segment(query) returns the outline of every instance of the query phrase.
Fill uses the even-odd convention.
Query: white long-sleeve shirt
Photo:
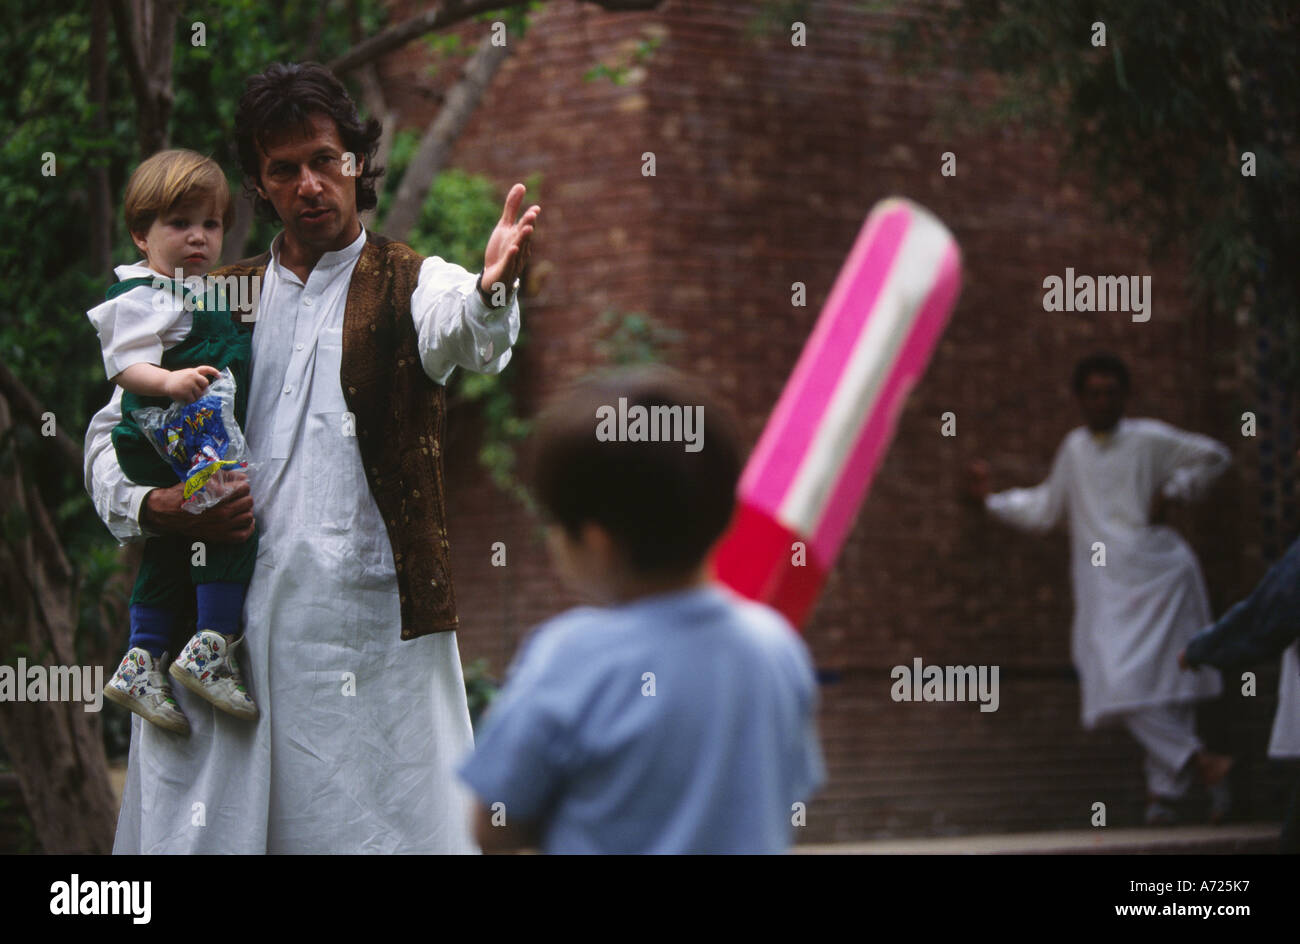
[[[1189,500],[1200,497],[1231,463],[1231,453],[1219,442],[1154,419],[1124,418],[1110,434],[1094,435],[1084,426],[1070,432],[1059,447],[1047,480],[1036,487],[1011,489],[988,496],[985,507],[1004,522],[1025,531],[1044,533],[1068,517],[1075,612],[1072,630],[1072,654],[1082,682],[1082,721],[1089,728],[1118,713],[1143,707],[1211,698],[1222,690],[1218,674],[1210,669],[1184,673],[1177,665],[1177,656],[1194,634],[1211,622],[1208,598],[1194,552],[1173,528],[1147,523],[1157,490],[1168,497]]]
[[[241,667],[262,716],[252,723],[225,716],[177,685],[173,690],[193,729],[186,740],[133,717],[131,751],[114,852],[131,853],[431,853],[476,851],[468,826],[470,796],[451,768],[473,746],[456,633],[440,633],[403,641],[395,563],[384,523],[368,487],[355,434],[349,427],[340,381],[342,325],[347,292],[365,233],[349,247],[323,256],[304,283],[279,265],[274,243],[256,314],[246,437],[254,461],[248,472],[261,543],[244,607]],[[473,274],[435,257],[423,263],[411,303],[424,368],[443,382],[456,366],[493,373],[507,365],[520,322],[512,291],[507,307],[488,309],[478,295]],[[124,536],[139,534],[134,514],[142,491],[124,483],[103,446],[86,459],[98,507],[112,511]],[[205,822],[195,824],[200,802]]]

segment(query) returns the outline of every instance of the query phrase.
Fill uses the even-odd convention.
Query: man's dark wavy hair
[[[292,129],[310,130],[310,115],[317,113],[327,115],[335,122],[345,149],[364,162],[362,173],[356,179],[356,202],[358,213],[377,206],[376,181],[385,171],[374,163],[381,131],[381,123],[373,118],[362,122],[355,104],[340,81],[326,67],[314,62],[299,63],[274,63],[264,72],[248,79],[236,113],[234,127],[245,192],[252,201],[258,215],[272,222],[281,222],[272,204],[257,194],[255,185],[260,181],[259,153],[265,151],[268,140],[279,138]]]

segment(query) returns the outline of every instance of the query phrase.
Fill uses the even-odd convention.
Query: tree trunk
[[[255,211],[248,198],[244,195],[242,187],[238,187],[231,195],[235,213],[234,223],[225,234],[221,259],[221,265],[229,265],[246,257],[246,245],[255,220]]]
[[[96,715],[85,710],[86,701],[16,701],[0,700],[0,737],[17,773],[25,803],[44,852],[52,854],[103,854],[111,851],[117,815]],[[6,601],[0,616],[0,661],[14,667],[22,656],[30,667],[36,665],[77,666],[73,639],[77,624],[76,577],[62,550],[54,525],[36,489],[25,484],[8,397],[0,392],[0,502],[5,526],[0,544],[0,599]],[[24,686],[26,678],[16,677],[16,685]]]
[[[127,0],[110,0],[114,28],[128,74],[137,108],[137,133],[142,159],[167,147],[170,118],[174,97],[172,83],[172,68],[176,27],[178,16],[175,0],[131,0],[131,11],[127,10]]]
[[[345,54],[331,61],[327,66],[337,77],[371,62],[417,38],[433,31],[443,29],[457,22],[487,11],[522,5],[524,0],[456,0],[446,0],[440,4],[358,43]]]
[[[112,204],[107,167],[96,161],[103,156],[103,146],[97,146],[88,172],[91,260],[97,274],[106,279],[111,274],[112,264]],[[102,140],[108,136],[108,84],[107,33],[109,26],[109,14],[106,0],[92,0],[91,29],[88,63],[88,98],[94,108],[91,123],[93,134]]]

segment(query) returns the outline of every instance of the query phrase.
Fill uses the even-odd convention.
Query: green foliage
[[[623,314],[613,310],[607,310],[598,317],[596,349],[607,365],[620,366],[653,362],[662,359],[664,348],[682,340],[682,332],[666,328],[648,316],[638,313]]]
[[[753,39],[770,33],[788,42],[794,22],[801,22],[807,25],[811,17],[813,3],[809,0],[764,0],[757,13],[753,14],[746,22],[745,31],[747,38]]]
[[[40,845],[34,825],[28,815],[24,813],[17,817],[17,824],[19,832],[19,838],[16,844],[15,853],[20,854],[34,854],[40,851]]]
[[[29,816],[10,800],[6,799],[0,799],[0,822],[7,820],[12,820],[17,834],[12,848],[1,850],[6,854],[33,854],[39,852],[39,845],[34,828]]]
[[[435,255],[475,272],[482,270],[486,243],[499,218],[504,198],[489,179],[450,168],[436,176],[407,242],[423,255]],[[454,372],[448,386],[450,409],[473,403],[479,405],[483,438],[477,460],[497,488],[520,503],[531,514],[535,514],[535,504],[517,477],[517,447],[531,431],[531,422],[520,417],[512,387],[512,372],[491,375],[459,370]],[[393,177],[379,201],[380,218],[388,212],[405,170],[418,147],[419,133],[407,130],[395,136],[388,163],[388,175]],[[534,175],[525,180],[530,203],[540,201],[540,176]],[[527,332],[522,326],[513,357],[527,344]]]
[[[0,317],[0,358],[57,418],[58,428],[80,442],[92,414],[108,400],[113,389],[104,376],[97,338],[84,313],[102,301],[112,274],[96,271],[88,252],[89,168],[106,168],[113,205],[120,208],[125,182],[140,160],[136,108],[116,38],[110,30],[106,44],[108,82],[103,135],[93,131],[97,110],[88,91],[91,21],[89,0],[75,0],[59,12],[36,0],[9,0],[5,30],[0,32],[0,196],[0,264],[4,265]],[[233,193],[243,186],[233,139],[233,117],[246,78],[273,62],[305,59],[304,42],[316,30],[320,4],[297,0],[268,4],[255,0],[217,0],[179,17],[175,36],[170,144],[210,154],[226,169]],[[116,545],[92,509],[78,470],[68,468],[40,437],[18,429],[18,454],[28,481],[39,489],[77,574],[78,648],[101,647],[107,639],[123,639],[125,626],[104,626],[102,602],[111,595],[118,569]],[[487,180],[449,170],[436,180],[410,242],[417,248],[479,271],[484,245],[500,213],[501,198]],[[495,483],[530,509],[531,501],[515,479],[515,447],[531,428],[518,414],[508,379],[457,371],[451,385],[452,402],[477,403],[485,422],[480,461]],[[327,62],[352,46],[348,17],[324,15],[315,59]],[[380,209],[381,218],[419,138],[409,133],[395,141]],[[533,2],[480,16],[481,22],[504,21],[512,38],[525,35],[529,16],[545,4]],[[140,257],[116,212],[112,231],[114,264],[133,262]],[[388,7],[379,0],[360,0],[363,31],[370,36],[383,26]],[[278,228],[259,220],[242,250],[261,250]],[[191,24],[201,19],[206,29],[206,46],[192,46]],[[633,52],[632,63],[645,60],[659,41],[649,39]],[[466,51],[458,41],[434,39],[434,45],[451,55]],[[8,513],[1,523],[11,538],[24,523]],[[47,154],[54,154],[55,176],[40,173]],[[540,201],[539,181],[528,180],[530,199]]]
[[[913,68],[995,72],[1003,82],[1000,96],[988,108],[954,98],[953,110],[994,125],[1013,121],[1064,136],[1067,164],[1091,175],[1099,198],[1114,217],[1131,223],[1147,233],[1156,252],[1174,249],[1186,254],[1195,290],[1220,313],[1230,315],[1245,306],[1284,342],[1262,369],[1300,380],[1300,274],[1295,220],[1300,186],[1296,117],[1300,103],[1300,9],[1287,0],[1184,0],[1176,5],[1158,0],[969,0],[961,5],[894,3],[904,25],[895,36],[894,48]],[[1257,177],[1242,176],[1242,154],[1256,154]],[[1093,23],[1105,23],[1106,46],[1092,46]]]
[[[91,415],[108,401],[112,388],[104,374],[98,341],[85,313],[101,301],[113,275],[96,271],[89,252],[89,169],[107,168],[111,200],[118,209],[129,174],[140,161],[134,100],[115,34],[110,29],[106,44],[108,80],[104,135],[93,132],[96,108],[89,95],[90,2],[82,0],[58,8],[36,0],[10,0],[0,45],[0,191],[0,359],[54,415],[59,430],[80,443]],[[226,170],[235,193],[240,181],[232,135],[234,112],[246,77],[274,62],[303,59],[302,45],[318,15],[318,4],[297,1],[270,5],[254,0],[219,0],[178,19],[174,51],[174,96],[170,143],[212,155]],[[78,653],[102,647],[106,640],[124,641],[126,626],[104,626],[100,604],[110,593],[118,567],[115,543],[92,509],[78,469],[68,469],[46,440],[26,429],[18,429],[17,451],[26,481],[39,489],[77,576]],[[352,46],[346,18],[326,15],[317,58],[327,60]],[[140,258],[116,209],[112,231],[114,265]],[[360,17],[368,33],[379,29],[386,11],[378,0],[362,0]],[[206,28],[206,46],[191,45],[191,23],[201,18]],[[264,224],[253,230],[253,244],[265,245],[275,230]],[[23,523],[5,514],[5,536],[12,540]],[[54,156],[54,176],[41,174],[48,153]]]
[[[436,58],[434,63],[429,68],[431,74],[437,70],[437,59],[463,55],[467,54],[470,50],[469,45],[458,34],[448,34],[434,33],[423,36],[423,42]]]
[[[109,135],[101,140],[90,133],[92,108],[85,95],[89,24],[84,10],[50,15],[47,3],[21,2],[12,5],[5,31],[0,31],[0,54],[6,64],[0,98],[0,127],[6,129],[0,149],[0,293],[0,358],[55,415],[58,428],[77,439],[89,415],[108,395],[95,334],[84,314],[104,288],[86,266],[87,169],[92,161],[126,160],[134,146],[134,128],[126,110],[109,117]],[[59,528],[71,524],[73,532],[95,525],[87,499],[74,497],[80,490],[77,474],[65,468],[46,440],[20,429],[17,445],[26,481],[37,486],[49,506],[59,509]],[[52,156],[53,176],[43,174]]]
[[[115,580],[125,571],[115,544],[111,542],[94,541],[76,551],[75,555],[81,563],[81,579],[78,600],[78,615],[79,637],[100,650],[119,637],[118,628],[105,625],[103,614],[107,603],[111,612],[126,613],[129,601],[129,588],[124,589],[120,581]]]
[[[649,61],[657,48],[661,45],[663,37],[658,35],[652,35],[639,40],[632,49],[629,55],[623,57],[622,61],[614,63],[599,63],[587,70],[582,77],[584,81],[591,82],[601,79],[607,79],[615,85],[625,85],[631,80],[633,68]]]
[[[423,36],[423,42],[433,55],[433,60],[426,70],[428,76],[435,76],[441,67],[454,60],[462,60],[473,52],[480,40],[467,40],[456,33],[436,33]],[[509,8],[481,13],[472,18],[474,22],[491,25],[500,22],[505,25],[508,42],[517,41],[526,35],[531,14],[546,5],[540,0],[534,1]]]
[[[540,0],[530,0],[530,2],[513,7],[483,13],[476,16],[475,21],[482,23],[493,23],[499,21],[504,23],[508,33],[513,37],[521,37],[526,34],[532,14],[542,9],[546,4]]]
[[[449,168],[438,175],[431,186],[420,215],[408,238],[412,247],[425,255],[436,254],[473,272],[483,269],[485,245],[500,216],[505,194],[498,199],[495,186],[488,178]],[[532,198],[536,198],[534,180],[528,188]]]
[[[490,675],[488,660],[480,657],[464,666],[464,680],[472,726],[477,728],[480,719],[500,690],[498,684]]]

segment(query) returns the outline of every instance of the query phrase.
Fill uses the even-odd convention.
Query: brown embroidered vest
[[[423,258],[408,246],[369,232],[350,281],[344,314],[340,384],[355,426],[368,485],[387,527],[397,573],[403,640],[459,628],[454,592],[450,573],[440,444],[445,420],[444,387],[428,377],[421,365],[410,304]],[[263,276],[270,252],[212,271],[212,277]]]

